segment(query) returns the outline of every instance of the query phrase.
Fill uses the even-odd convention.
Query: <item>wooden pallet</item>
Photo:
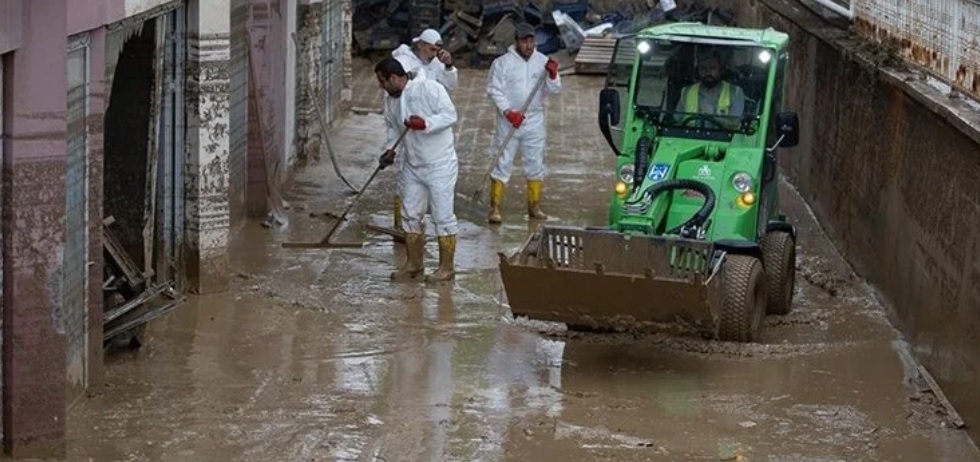
[[[616,38],[594,37],[586,37],[583,42],[574,62],[576,74],[600,74],[604,75],[608,72],[609,64],[612,58],[616,42]]]

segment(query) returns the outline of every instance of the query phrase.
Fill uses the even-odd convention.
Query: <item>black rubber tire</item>
[[[795,288],[796,259],[795,243],[790,233],[783,231],[769,231],[762,239],[761,246],[766,276],[767,294],[767,314],[778,315],[785,315],[790,313],[792,308],[792,301]]]
[[[736,342],[752,342],[759,338],[766,310],[766,293],[765,276],[762,263],[757,258],[744,255],[730,255],[725,260],[722,270],[722,302],[718,340]]]

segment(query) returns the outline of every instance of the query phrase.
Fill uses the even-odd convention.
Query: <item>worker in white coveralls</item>
[[[458,225],[454,210],[454,195],[458,172],[458,163],[455,148],[455,136],[452,129],[457,120],[456,109],[446,89],[434,80],[411,78],[397,59],[389,57],[378,63],[375,70],[379,85],[385,92],[385,115],[388,146],[392,146],[400,133],[407,127],[409,131],[402,142],[405,148],[397,153],[402,155],[400,189],[407,255],[406,262],[390,276],[395,281],[413,281],[423,276],[424,270],[423,259],[425,238],[422,228],[424,215],[429,211],[434,222],[439,246],[439,269],[424,279],[430,282],[453,280],[455,276],[454,261]],[[389,149],[379,158],[379,168],[383,169],[395,163],[396,151]]]
[[[509,181],[517,149],[522,148],[522,162],[527,183],[527,202],[529,218],[544,219],[548,217],[540,208],[542,185],[546,172],[544,161],[544,151],[546,139],[544,100],[545,94],[558,94],[561,89],[561,82],[556,61],[537,51],[533,27],[526,23],[522,23],[517,26],[514,44],[508,48],[508,52],[493,61],[487,80],[487,93],[497,110],[497,122],[494,143],[499,149],[507,135],[510,128],[514,127],[516,131],[504,150],[491,174],[490,196],[491,208],[488,218],[489,223],[502,223],[500,208],[505,186]],[[548,73],[544,86],[534,97],[524,114],[520,111],[543,71]]]
[[[391,55],[401,63],[405,71],[414,74],[418,79],[425,78],[435,80],[443,85],[450,94],[457,88],[458,72],[454,65],[454,59],[450,52],[442,48],[442,38],[438,31],[431,29],[426,29],[417,37],[413,38],[411,46],[404,44],[392,51]],[[394,227],[402,230],[401,203],[401,196],[396,192],[394,199]],[[397,156],[395,167],[400,173],[402,156]],[[399,173],[399,182],[401,177]]]
[[[398,60],[406,71],[428,79],[435,80],[440,83],[451,93],[456,89],[458,81],[458,72],[454,64],[454,60],[450,52],[442,47],[443,43],[439,32],[430,28],[423,31],[419,36],[412,39],[412,46],[404,44],[392,51],[391,55]]]

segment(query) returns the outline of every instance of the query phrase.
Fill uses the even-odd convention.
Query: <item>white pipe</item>
[[[849,7],[846,9],[840,5],[831,0],[813,0],[818,4],[832,11],[849,19],[849,20],[853,20],[855,16],[854,9],[854,5],[857,0],[849,0]]]

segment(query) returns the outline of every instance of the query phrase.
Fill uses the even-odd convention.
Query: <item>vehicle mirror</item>
[[[620,102],[617,90],[610,88],[601,89],[599,100],[600,103],[598,119],[600,130],[609,145],[617,156],[621,155],[613,140],[611,132],[611,126],[619,124],[620,118]]]
[[[776,133],[782,141],[778,143],[778,147],[794,147],[798,145],[799,141],[799,123],[797,113],[793,112],[781,112],[776,115],[775,123]]]
[[[614,126],[619,124],[620,120],[620,98],[617,90],[612,88],[606,88],[601,90],[599,100],[600,106],[599,110],[600,122],[600,127],[603,124]]]

